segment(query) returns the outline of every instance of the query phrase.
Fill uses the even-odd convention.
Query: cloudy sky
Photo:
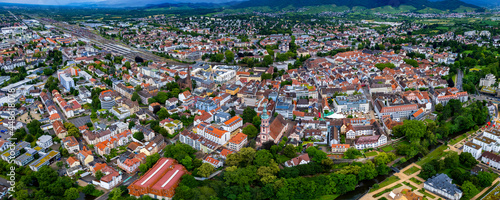
[[[192,2],[198,2],[217,3],[228,2],[232,0],[0,0],[0,2],[5,3],[33,4],[40,5],[66,5],[86,3],[90,3],[106,5],[112,5],[135,6],[143,6],[149,4],[174,3],[178,3],[183,2],[183,3]]]

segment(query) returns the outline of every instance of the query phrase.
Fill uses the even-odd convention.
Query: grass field
[[[417,184],[418,185],[422,184],[423,183],[414,177],[413,177],[409,179],[411,180],[409,181],[411,181]]]
[[[370,192],[372,192],[380,188],[386,187],[386,186],[391,184],[399,180],[400,180],[400,178],[396,176],[393,176],[386,178],[384,181],[379,184],[379,188],[375,189],[374,188],[370,189]]]
[[[405,173],[403,174],[410,175],[419,171],[420,169],[414,166],[411,167],[411,168],[403,172]]]
[[[365,156],[368,157],[374,156],[378,155],[378,152],[376,151],[373,151],[365,153]]]
[[[433,199],[436,197],[426,192],[421,189],[417,191],[427,196],[428,197],[432,198]]]
[[[411,188],[413,189],[411,190],[415,190],[418,188],[409,183],[405,181],[402,183],[406,185]]]
[[[396,149],[392,146],[386,146],[382,148],[382,151],[387,152],[389,152],[394,150]]]
[[[437,159],[443,157],[445,154],[444,150],[448,148],[448,146],[444,145],[441,146],[437,148],[433,151],[428,154],[419,161],[415,163],[418,164],[416,165],[422,166],[427,163],[435,159]]]

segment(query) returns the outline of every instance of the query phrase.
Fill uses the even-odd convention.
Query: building
[[[499,152],[500,148],[500,145],[494,140],[484,136],[480,137],[477,137],[473,139],[473,143],[477,144],[482,147],[483,150],[486,151]]]
[[[114,115],[119,119],[122,120],[130,116],[131,115],[129,110],[123,107],[115,107],[117,106],[113,107],[112,106],[111,113]]]
[[[175,194],[175,191],[182,176],[189,173],[183,166],[177,163],[177,161],[171,158],[167,158],[161,157],[154,166],[150,169],[141,177],[128,186],[129,194],[138,197],[145,195],[147,195],[153,198],[161,200],[169,200],[173,198]]]
[[[383,145],[387,143],[387,137],[384,135],[374,135],[372,136],[362,136],[355,139],[354,144],[355,148],[359,150],[369,148],[375,148],[379,146]]]
[[[195,149],[204,153],[210,153],[217,149],[220,145],[200,135],[192,133],[186,130],[179,134],[179,141],[185,144],[187,144]]]
[[[203,163],[208,163],[212,165],[213,167],[217,169],[218,168],[223,166],[223,162],[213,158],[214,157],[208,156],[203,160]]]
[[[111,94],[114,93],[110,90],[105,90],[107,91],[102,91],[100,94],[99,99],[101,103],[101,109],[103,109],[110,110],[116,103],[114,96]]]
[[[62,86],[68,91],[70,91],[70,89],[75,87],[75,84],[73,78],[70,77],[63,73],[59,75],[59,80]]]
[[[67,129],[66,129],[61,121],[57,120],[52,123],[52,126],[54,131],[58,138],[59,137],[61,139],[65,138],[67,134]]]
[[[53,150],[39,158],[39,159],[31,163],[29,166],[33,171],[38,171],[42,166],[49,165],[54,162],[58,160],[61,156],[59,152]]]
[[[238,151],[246,145],[247,141],[247,135],[244,134],[240,132],[233,136],[228,142],[228,147],[229,149],[234,151]]]
[[[486,164],[490,167],[497,168],[495,169],[500,169],[500,156],[488,151],[486,151],[482,153],[481,157],[481,161]]]
[[[63,147],[67,149],[69,154],[77,153],[80,149],[79,143],[75,137],[73,136],[68,136],[62,140]]]
[[[445,174],[438,174],[430,178],[424,183],[424,187],[426,190],[451,200],[459,200],[462,196],[463,194],[461,190],[454,184],[452,184],[452,179],[450,178]]]
[[[204,122],[198,124],[196,133],[220,145],[226,144],[227,142],[230,138],[230,132],[226,131],[227,130],[222,130]]]
[[[347,151],[347,149],[351,148],[350,147],[350,144],[332,144],[331,147],[331,151],[335,153],[343,153]]]
[[[152,140],[148,142],[144,148],[140,150],[140,153],[143,153],[148,156],[152,155],[159,152],[160,151],[166,146],[166,144],[162,135],[156,135]]]
[[[468,142],[464,145],[463,150],[463,152],[466,152],[471,153],[474,158],[477,159],[480,157],[481,157],[482,151],[482,147],[479,145],[472,142]]]
[[[489,87],[493,85],[496,81],[496,79],[495,75],[491,74],[488,74],[484,77],[486,78],[481,78],[480,81],[479,85],[480,87],[485,86]]]
[[[333,102],[336,112],[360,112],[367,113],[369,110],[369,104],[365,96],[361,94],[356,94],[358,95],[341,96],[337,96]]]
[[[282,115],[278,115],[273,121],[272,123],[269,123],[270,119],[270,116],[268,115],[266,106],[264,106],[264,108],[263,112],[261,116],[261,130],[260,134],[259,134],[256,142],[257,146],[261,146],[262,144],[267,142],[270,141],[274,142],[275,144],[279,143],[282,137],[284,132],[288,130],[288,123],[284,120]]]
[[[46,149],[53,145],[52,138],[51,136],[47,135],[43,135],[39,137],[36,143],[39,146],[45,149]]]
[[[285,162],[284,165],[287,167],[292,167],[304,164],[308,164],[310,161],[310,159],[307,153],[306,153],[299,156]]]
[[[96,163],[96,167],[93,169],[96,171],[100,171],[105,175],[103,176],[102,176],[100,180],[93,180],[92,182],[93,184],[109,190],[113,189],[115,186],[119,185],[122,181],[122,175],[117,171],[111,167],[107,166],[105,163],[100,166],[99,167]]]
[[[137,172],[139,169],[139,165],[143,163],[145,161],[146,155],[142,153],[137,154],[126,151],[125,153],[121,154],[119,158],[117,159],[117,163],[118,167],[130,174]]]
[[[224,124],[223,127],[226,131],[232,132],[240,128],[243,124],[243,119],[239,116],[235,116],[231,118],[223,123]]]

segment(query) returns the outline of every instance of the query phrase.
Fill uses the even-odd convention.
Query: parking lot
[[[86,123],[91,123],[91,121],[90,116],[86,115],[88,116],[84,116],[77,118],[69,120],[72,123],[77,127],[78,127],[88,124]]]
[[[7,128],[2,125],[0,125],[0,138],[6,140],[10,138],[12,136],[9,133],[9,132],[8,128]]]

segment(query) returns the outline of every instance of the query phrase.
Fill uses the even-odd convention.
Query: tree
[[[87,195],[91,195],[95,190],[95,186],[91,184],[86,185],[84,188],[83,186],[82,192]]]
[[[138,132],[134,133],[133,137],[138,140],[141,141],[144,139],[144,134],[141,132]]]
[[[326,153],[324,151],[320,150],[315,147],[310,147],[306,149],[306,151],[310,157],[312,157],[311,161],[312,159],[315,162],[320,163],[323,159],[327,159],[328,158]]]
[[[276,175],[280,170],[278,164],[273,160],[272,159],[268,166],[262,166],[258,168],[257,173],[261,178],[261,182],[265,184],[272,183],[277,178]]]
[[[123,193],[123,190],[119,187],[114,188],[111,192],[110,190],[109,197],[108,199],[111,200],[116,200],[120,199]]]
[[[215,170],[214,166],[210,165],[212,164],[207,163],[203,163],[198,169],[198,175],[199,175],[203,177],[207,177],[211,175]]]
[[[260,127],[261,121],[261,120],[260,116],[254,116],[252,120],[252,124],[256,127]]]
[[[450,152],[445,158],[444,160],[446,168],[454,169],[454,168],[458,167],[460,163],[459,156],[456,152]]]
[[[70,188],[64,192],[64,196],[66,200],[74,200],[78,198],[79,196],[79,192],[77,188]]]
[[[468,168],[471,168],[477,164],[478,162],[472,155],[471,153],[467,152],[462,152],[459,157],[459,160],[462,165]]]
[[[225,55],[227,63],[228,62],[233,62],[234,60],[235,55],[234,54],[232,51],[227,50],[226,52],[225,50]]]
[[[461,188],[463,192],[463,197],[461,198],[468,199],[469,199],[473,197],[473,196],[479,192],[479,191],[473,183],[469,181],[464,181],[464,182],[461,187]]]
[[[355,148],[350,148],[345,151],[347,152],[344,152],[344,158],[349,159],[353,159],[357,157],[362,155],[360,151]]]
[[[439,104],[436,104],[435,109],[437,112],[442,112],[443,110],[443,105],[441,103],[437,103]]]
[[[104,175],[104,173],[102,171],[98,170],[97,172],[96,170],[95,176],[97,180],[100,180]]]
[[[403,125],[399,125],[394,127],[393,130],[393,134],[398,137],[405,136],[406,136],[409,141],[411,142],[416,141],[420,141],[421,138],[425,135],[426,131],[426,126],[423,121],[417,120],[406,120]]]
[[[390,162],[396,158],[396,157],[393,153],[389,153],[381,152],[374,158],[374,161],[376,165],[384,165]]]
[[[296,157],[296,149],[292,144],[291,146],[290,144],[286,146],[283,150],[283,154],[289,158],[293,158]]]
[[[253,118],[258,115],[257,114],[256,111],[250,107],[246,107],[244,110],[242,115],[241,116],[242,120],[243,118],[243,123],[251,123],[253,122]]]
[[[482,188],[483,187],[487,187],[492,185],[494,177],[493,176],[491,173],[482,171],[483,172],[478,172],[478,173],[477,177]]]
[[[248,138],[255,138],[257,135],[259,131],[258,130],[254,125],[249,125],[244,128],[243,128],[242,132],[248,136]]]
[[[273,156],[268,150],[264,149],[257,151],[255,155],[255,158],[253,162],[257,167],[264,166],[269,166],[270,162],[273,161]]]

